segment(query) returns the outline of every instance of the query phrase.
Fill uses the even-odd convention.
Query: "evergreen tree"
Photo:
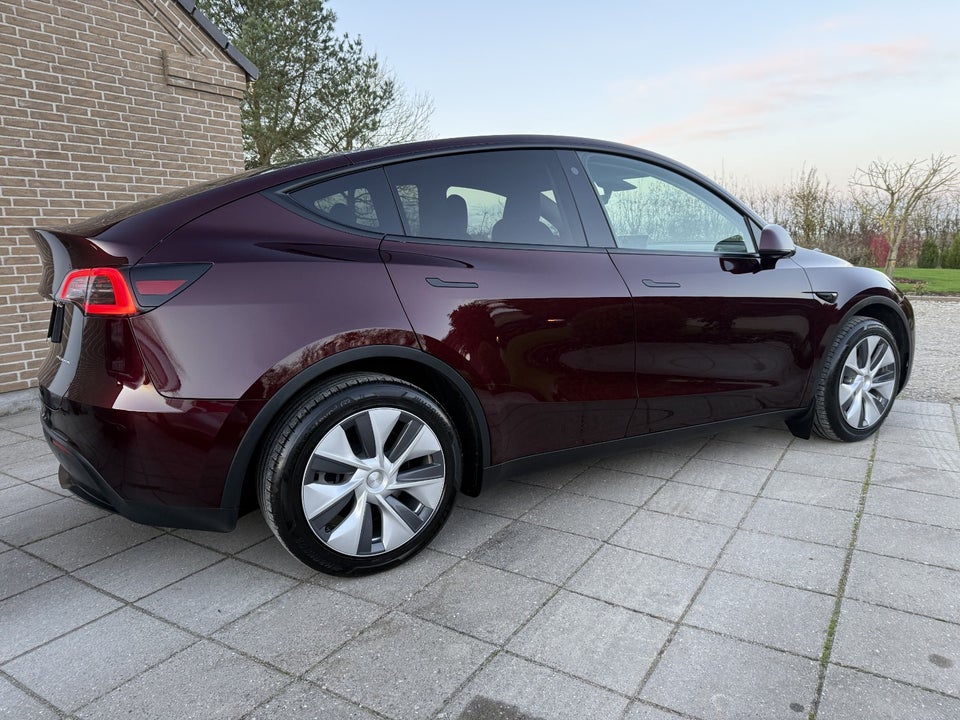
[[[241,108],[245,152],[248,168],[322,153],[349,150],[374,144],[382,137],[404,140],[425,132],[432,104],[428,96],[415,96],[412,101],[405,96],[400,85],[375,54],[366,54],[360,38],[335,33],[336,14],[321,0],[200,0],[197,5],[219,26],[235,46],[259,68],[260,76],[248,89]],[[386,127],[405,121],[413,127]],[[411,113],[401,112],[409,106]]]
[[[940,249],[936,242],[932,239],[928,238],[923,242],[918,259],[918,268],[937,268],[940,262]]]
[[[960,232],[954,236],[951,246],[942,254],[941,263],[943,268],[956,269],[960,269]]]

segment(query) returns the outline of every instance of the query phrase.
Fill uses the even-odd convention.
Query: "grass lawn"
[[[944,269],[940,268],[930,269],[926,268],[898,267],[894,273],[894,280],[898,287],[905,293],[922,295],[943,294],[960,295],[960,269]]]

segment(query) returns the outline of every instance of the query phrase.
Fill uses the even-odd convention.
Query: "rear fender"
[[[464,377],[447,364],[416,348],[396,345],[369,345],[330,353],[291,375],[286,360],[268,373],[249,394],[249,399],[240,403],[234,413],[256,412],[246,431],[229,469],[221,505],[225,508],[239,507],[246,482],[255,480],[257,458],[276,418],[303,393],[326,378],[361,368],[369,369],[375,365],[379,372],[390,374],[391,363],[420,366],[425,372],[437,374],[456,390],[466,407],[479,438],[479,456],[474,463],[464,462],[464,477],[459,488],[464,494],[475,495],[479,493],[482,469],[490,464],[490,436],[484,412],[476,395]],[[313,357],[334,346],[328,344],[322,347],[305,348],[298,357]],[[266,402],[256,399],[267,387],[273,392]]]

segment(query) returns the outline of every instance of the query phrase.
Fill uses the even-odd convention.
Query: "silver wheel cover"
[[[847,424],[856,429],[863,430],[870,429],[878,423],[894,398],[897,373],[897,360],[892,346],[880,335],[868,335],[860,340],[848,353],[843,363],[838,388],[838,398],[840,411]]]
[[[432,429],[421,419],[406,411],[390,407],[377,407],[351,415],[327,432],[315,447],[304,473],[301,496],[303,512],[314,533],[327,547],[341,554],[356,557],[377,555],[394,550],[411,540],[421,531],[440,505],[444,493],[445,461],[440,441]]]

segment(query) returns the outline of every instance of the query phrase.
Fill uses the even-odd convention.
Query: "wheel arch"
[[[787,426],[795,436],[806,439],[811,436],[815,415],[814,406],[817,380],[821,375],[823,364],[826,360],[827,348],[831,347],[837,335],[848,320],[857,315],[872,318],[884,324],[896,338],[902,369],[898,392],[902,390],[909,377],[911,366],[913,349],[914,329],[912,310],[908,304],[909,314],[905,311],[900,303],[888,296],[872,294],[855,299],[849,303],[828,332],[821,339],[820,356],[812,368],[808,385],[804,395],[804,404],[796,416],[787,420]]]
[[[416,385],[433,397],[449,415],[459,434],[464,457],[463,472],[458,489],[467,495],[476,496],[480,492],[483,468],[490,464],[490,435],[484,412],[477,396],[464,378],[446,363],[418,349],[408,347],[371,345],[342,351],[324,358],[306,368],[286,382],[262,407],[249,425],[230,464],[220,507],[239,507],[244,498],[253,497],[256,479],[256,459],[275,420],[308,390],[336,376],[356,372],[373,372],[392,376]]]

